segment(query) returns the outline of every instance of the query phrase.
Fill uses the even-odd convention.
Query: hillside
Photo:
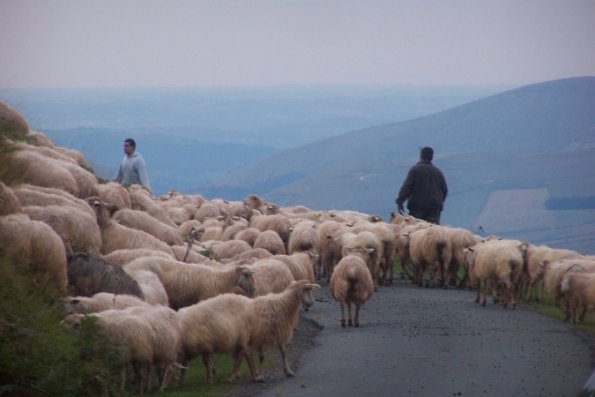
[[[302,204],[315,209],[353,209],[385,216],[394,209],[394,199],[409,167],[416,161],[419,146],[432,145],[436,152],[435,164],[445,172],[450,190],[443,218],[445,223],[471,228],[481,225],[487,233],[558,245],[564,245],[595,253],[595,207],[576,209],[570,205],[550,209],[545,206],[551,198],[568,204],[577,198],[591,199],[595,192],[595,77],[582,77],[542,83],[511,90],[442,112],[408,121],[355,131],[284,152],[239,170],[201,190],[208,197],[222,196],[233,200],[254,192],[283,205]],[[501,214],[520,206],[526,215],[518,218],[516,225],[501,222]],[[545,194],[524,194],[516,198],[504,192],[545,188]],[[550,222],[544,227],[542,211],[547,211]]]

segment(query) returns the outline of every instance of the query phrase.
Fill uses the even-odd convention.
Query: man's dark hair
[[[136,144],[135,140],[131,138],[127,138],[124,142],[125,142],[129,143],[131,147],[135,149],[136,148]]]
[[[432,161],[433,157],[433,149],[430,147],[423,147],[421,150],[420,154],[420,158],[424,160],[431,161]]]

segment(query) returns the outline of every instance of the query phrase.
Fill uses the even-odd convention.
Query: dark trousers
[[[412,210],[410,209],[408,214],[416,218],[424,220],[431,223],[439,225],[440,221],[441,210],[437,209],[426,209],[422,210],[418,209]]]

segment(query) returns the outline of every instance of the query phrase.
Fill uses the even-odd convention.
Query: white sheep
[[[595,310],[595,273],[591,272],[570,272],[565,274],[560,285],[560,292],[567,295],[567,318],[569,317],[574,325],[579,321],[583,321],[586,313]],[[595,267],[595,262],[591,262],[592,268]]]
[[[222,214],[220,208],[216,205],[212,203],[208,202],[203,204],[199,207],[194,215],[194,219],[199,220],[197,221],[203,222],[210,218],[219,218]]]
[[[151,271],[143,270],[137,270],[128,274],[137,282],[142,292],[144,299],[144,301],[152,305],[156,305],[157,304],[165,306],[169,306],[169,301],[167,293],[163,285],[157,275]]]
[[[173,259],[172,255],[166,253],[162,251],[142,248],[137,248],[133,249],[119,249],[111,252],[108,254],[102,256],[108,262],[122,267],[126,264],[138,258],[143,257],[156,256],[164,258]]]
[[[75,197],[71,194],[65,191],[59,189],[42,187],[31,185],[27,185],[23,184],[18,186],[13,189],[13,192],[22,206],[43,206],[54,205],[74,207],[87,213],[92,217],[96,217],[96,214],[87,202],[81,199]]]
[[[271,230],[276,232],[284,243],[286,250],[287,248],[288,242],[290,235],[292,226],[290,221],[287,217],[280,214],[275,214],[273,215],[264,215],[252,217],[250,222],[250,226],[258,229],[263,232],[267,230]]]
[[[252,358],[249,352],[249,344],[255,318],[250,299],[241,295],[229,294],[222,294],[181,309],[177,312],[181,329],[181,364],[184,365],[195,356],[202,355],[205,366],[207,383],[213,383],[214,370],[213,353],[233,353],[234,363],[231,375],[229,379],[231,383],[237,378],[242,356],[246,356],[253,379],[256,378]],[[184,378],[184,370],[179,380],[182,385]]]
[[[551,262],[544,262],[544,290],[553,298],[555,306],[562,307],[560,300],[566,296],[561,290],[560,287],[565,276],[568,274],[576,272],[583,272],[591,270],[592,259],[579,259],[569,258]]]
[[[363,231],[356,234],[348,232],[343,234],[341,238],[342,250],[342,257],[349,255],[359,255],[366,263],[374,281],[375,290],[377,289],[379,272],[379,261],[383,254],[382,251],[382,243],[374,233],[367,231]]]
[[[452,252],[451,240],[443,228],[437,225],[417,230],[408,234],[409,242],[409,253],[410,259],[414,267],[415,281],[419,286],[423,285],[423,277],[427,268],[433,271],[434,281],[426,281],[426,286],[436,283],[436,279],[440,276],[439,283],[440,286],[447,288],[446,275],[448,265],[451,262]]]
[[[305,279],[314,284],[315,280],[313,258],[311,254],[307,252],[298,252],[291,255],[276,255],[272,258],[284,262],[291,272],[294,279],[299,280]],[[314,259],[318,259],[317,255]]]
[[[468,270],[466,267],[464,249],[472,246],[480,242],[480,238],[464,228],[442,227],[442,229],[446,232],[451,244],[452,254],[450,263],[448,266],[448,274],[450,279],[456,286],[460,288],[464,286],[468,279]],[[466,273],[459,282],[458,277],[459,269],[463,268]]]
[[[95,217],[92,217],[82,210],[68,206],[63,206],[49,205],[44,207],[36,206],[25,206],[21,210],[28,215],[31,219],[43,222],[49,225],[61,238],[63,242],[67,253],[83,252],[93,254],[99,254],[102,246],[102,239],[100,230]]]
[[[284,374],[289,377],[294,375],[287,360],[286,346],[292,340],[294,331],[299,321],[298,311],[300,305],[309,306],[313,304],[312,291],[320,287],[305,280],[291,282],[281,293],[272,293],[254,298],[251,302],[256,320],[250,339],[250,346],[259,352],[259,374],[258,379],[262,380],[262,366],[264,359],[264,347],[275,343],[278,347],[281,355]]]
[[[155,237],[143,231],[129,228],[111,220],[109,214],[108,206],[97,198],[89,198],[89,203],[96,212],[97,222],[101,230],[102,240],[102,246],[101,253],[106,254],[119,249],[144,248],[158,250],[162,251],[173,256],[173,253],[169,246]]]
[[[516,306],[516,300],[518,293],[518,286],[526,260],[528,244],[517,240],[489,240],[464,249],[469,270],[471,281],[477,285],[477,291],[476,302],[482,306],[486,305],[487,288],[491,285],[493,293],[497,293],[501,304],[506,307],[510,299],[513,310]],[[502,295],[496,292],[502,290]],[[479,298],[483,292],[483,298]]]
[[[66,310],[67,314],[87,314],[109,310],[118,310],[135,306],[149,306],[149,304],[136,296],[124,294],[116,294],[104,292],[99,292],[90,297],[84,296],[69,297],[65,298]]]
[[[286,251],[284,243],[278,233],[272,230],[266,230],[261,232],[254,242],[254,248],[263,248],[269,251],[274,255],[281,254],[286,254]]]
[[[62,240],[51,227],[42,222],[31,220],[26,214],[13,214],[0,217],[0,251],[3,255],[20,262],[28,262],[34,265],[37,271],[43,274],[61,290],[65,291],[68,283],[67,270],[67,259],[65,250]]]
[[[361,306],[372,296],[374,289],[374,284],[371,273],[365,262],[360,256],[349,255],[342,258],[336,266],[330,280],[330,292],[332,297],[340,303],[341,311],[341,326],[345,328],[345,316],[344,309],[347,304],[348,316],[348,326],[359,327],[359,314]],[[351,304],[355,305],[355,315],[352,319]]]
[[[245,252],[253,250],[249,244],[244,241],[240,240],[229,240],[227,241],[218,242],[210,246],[210,248],[213,253],[213,259],[218,260],[232,259],[236,256]]]
[[[232,292],[238,286],[250,295],[254,293],[254,280],[252,276],[253,271],[245,267],[228,266],[214,267],[202,265],[185,263],[157,257],[135,259],[124,267],[125,272],[133,273],[138,270],[146,270],[154,272],[159,278],[167,293],[170,306],[175,309],[191,305],[214,296],[228,292]]]
[[[318,280],[326,275],[327,282],[329,282],[335,265],[336,265],[341,258],[341,236],[345,231],[346,226],[336,221],[332,220],[328,220],[321,223],[318,228],[319,240],[320,260],[317,267],[316,276]]]
[[[109,182],[105,184],[101,183],[97,185],[98,195],[101,200],[102,201],[113,206],[114,208],[118,210],[126,208],[131,208],[132,204],[128,190],[120,184],[115,182]]]
[[[169,217],[165,211],[160,207],[159,207],[151,196],[150,192],[142,185],[135,184],[128,187],[128,189],[133,209],[139,209],[146,212],[166,225],[176,228],[178,227]]]
[[[320,250],[319,247],[319,236],[317,231],[315,228],[316,224],[312,222],[301,222],[293,227],[288,242],[288,254],[308,251],[318,255]]]
[[[259,235],[262,233],[260,230],[252,227],[247,228],[240,231],[235,235],[234,239],[239,240],[241,240],[247,242],[250,246],[254,247],[254,244]]]
[[[546,263],[552,263],[562,259],[569,259],[578,258],[582,255],[575,251],[563,249],[556,249],[541,245],[541,246],[530,245],[528,251],[527,275],[528,277],[527,283],[528,285],[526,298],[529,300],[533,299],[538,300],[538,286],[543,280],[544,272]]]
[[[265,295],[269,293],[277,293],[283,291],[294,279],[294,278],[290,270],[284,262],[273,258],[259,260],[249,266],[250,272],[251,270],[254,284],[254,296],[258,296]]]
[[[127,227],[143,231],[153,236],[169,245],[181,245],[185,243],[179,232],[177,227],[172,227],[165,224],[145,212],[124,208],[114,213],[111,219],[116,222]]]

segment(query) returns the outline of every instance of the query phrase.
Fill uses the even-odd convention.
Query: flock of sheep
[[[231,353],[234,363],[230,380],[236,380],[241,361],[246,358],[252,379],[261,380],[265,346],[278,345],[285,375],[293,376],[285,351],[297,325],[301,306],[307,311],[314,301],[312,292],[318,288],[317,280],[327,280],[331,296],[340,303],[342,326],[359,326],[359,309],[378,288],[393,283],[393,264],[399,255],[404,276],[419,285],[477,287],[477,302],[485,305],[488,291],[503,305],[515,307],[519,298],[535,299],[544,288],[573,322],[583,319],[586,311],[595,309],[595,258],[572,251],[532,245],[522,241],[479,237],[464,229],[434,225],[409,217],[392,215],[389,221],[353,211],[313,211],[303,207],[280,207],[252,194],[243,201],[234,202],[172,192],[156,199],[139,185],[126,189],[115,183],[98,183],[80,152],[55,146],[42,133],[30,131],[23,117],[0,102],[0,126],[11,133],[0,140],[0,253],[32,264],[64,293],[68,314],[63,323],[75,331],[91,315],[109,340],[122,350],[123,387],[127,368],[132,365],[141,391],[150,388],[157,368],[160,389],[164,389],[178,367],[182,383],[189,360],[202,355],[208,382],[214,382],[214,353]],[[259,366],[254,363],[253,352],[258,352]]]

